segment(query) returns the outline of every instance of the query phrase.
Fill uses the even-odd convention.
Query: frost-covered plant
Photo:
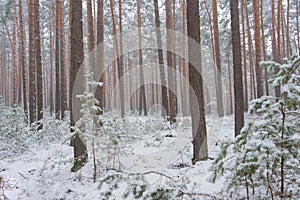
[[[87,84],[88,90],[83,92],[83,94],[77,95],[77,99],[78,97],[82,103],[80,112],[81,114],[81,118],[76,122],[75,127],[75,131],[74,136],[79,134],[79,136],[85,144],[83,145],[87,145],[87,141],[91,141],[91,148],[93,156],[94,171],[93,175],[94,181],[95,183],[96,175],[96,168],[97,164],[96,163],[95,148],[96,126],[101,124],[98,119],[98,114],[102,111],[100,107],[98,106],[100,102],[96,99],[95,95],[95,91],[97,87],[101,87],[102,83],[101,82],[97,82],[93,80],[93,73],[89,71],[86,75]],[[82,163],[78,162],[79,163],[73,166],[76,167],[71,169],[76,171],[78,171],[74,168],[81,167]]]
[[[217,177],[221,176],[225,176],[226,180],[224,189],[228,199],[274,199],[278,198],[287,199],[300,199],[300,192],[299,188],[300,184],[299,154],[300,140],[299,142],[300,126],[299,120],[300,118],[300,77],[299,73],[300,65],[300,57],[295,56],[286,64],[281,65],[274,63],[267,63],[271,68],[278,67],[280,72],[269,81],[274,87],[281,84],[281,98],[277,98],[264,96],[264,97],[252,101],[249,111],[256,119],[244,126],[239,136],[232,140],[228,140],[222,143],[221,147],[221,151],[214,163],[212,181],[215,182]]]

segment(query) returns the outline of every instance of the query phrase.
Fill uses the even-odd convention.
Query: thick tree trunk
[[[83,38],[82,15],[82,0],[70,0],[70,6],[72,10],[71,27],[71,57],[70,80],[70,93],[69,97],[70,103],[69,101],[70,109],[70,118],[71,132],[74,132],[74,127],[76,122],[74,119],[72,98],[73,96],[73,88],[75,81],[76,76],[80,68],[83,61]],[[86,145],[81,137],[79,133],[75,133],[71,140],[71,144],[74,148],[74,164],[71,170],[74,172],[79,170],[86,162],[88,158],[87,149]]]
[[[163,53],[161,36],[160,23],[160,19],[158,5],[158,0],[154,0],[155,12],[155,19],[156,29],[158,54],[159,67],[160,71],[161,87],[162,102],[162,106],[163,108],[161,113],[162,117],[166,117],[167,116],[169,112],[169,108],[167,90],[167,84],[164,66],[164,62]]]
[[[191,88],[190,93],[190,102],[192,122],[193,142],[193,156],[192,160],[193,164],[200,160],[207,159],[208,155],[207,142],[207,135],[205,117],[204,101],[203,84],[202,71],[201,48],[200,26],[199,7],[199,0],[187,0],[187,30],[189,38],[188,43],[189,70],[189,80]]]
[[[241,130],[244,125],[244,106],[243,101],[244,103],[243,94],[243,86],[241,60],[241,51],[240,32],[239,15],[238,0],[230,0],[231,25],[232,35],[232,40],[233,58],[233,62],[234,84],[234,88],[235,110],[235,136],[239,135]]]

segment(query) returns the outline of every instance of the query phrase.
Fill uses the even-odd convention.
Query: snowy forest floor
[[[73,164],[73,149],[69,144],[70,135],[67,121],[58,121],[47,115],[44,120],[44,130],[37,132],[27,127],[21,114],[21,108],[11,108],[0,105],[0,199],[104,199],[134,199],[148,193],[148,199],[155,199],[155,195],[161,190],[174,190],[174,195],[181,193],[182,199],[190,199],[191,195],[200,199],[215,199],[222,188],[222,179],[214,184],[208,181],[212,173],[210,169],[213,161],[210,159],[198,162],[193,166],[191,162],[192,154],[192,137],[190,119],[186,118],[179,119],[175,125],[170,125],[157,116],[142,117],[135,114],[131,115],[124,120],[120,119],[115,113],[106,113],[104,126],[108,127],[105,132],[106,134],[95,138],[97,169],[97,178],[94,184],[93,179],[93,163],[91,146],[88,141],[89,161],[82,169],[75,173],[70,170]],[[220,118],[211,115],[207,115],[208,147],[209,157],[214,158],[219,151],[218,143],[225,137],[233,137],[234,133],[233,115]],[[110,142],[114,138],[118,139],[118,148],[113,148]],[[114,137],[106,135],[111,133],[118,136]],[[102,138],[109,138],[106,143]]]

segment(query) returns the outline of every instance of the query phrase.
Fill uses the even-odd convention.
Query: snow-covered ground
[[[97,149],[96,153],[97,163],[97,178],[94,184],[93,179],[93,166],[91,150],[89,147],[89,162],[82,169],[75,173],[70,170],[73,163],[73,148],[69,146],[69,136],[67,123],[57,121],[52,118],[47,117],[44,123],[44,130],[38,133],[29,129],[17,119],[13,121],[13,117],[19,117],[17,108],[15,111],[2,108],[1,113],[2,118],[0,144],[0,199],[37,199],[125,199],[126,193],[130,193],[127,199],[133,199],[130,189],[132,185],[141,186],[146,183],[146,191],[153,191],[157,188],[168,190],[174,189],[174,196],[180,192],[185,199],[193,199],[189,196],[193,193],[193,198],[204,199],[215,199],[222,186],[222,179],[214,184],[208,181],[212,172],[209,170],[212,164],[212,160],[202,161],[192,165],[191,125],[189,118],[179,119],[176,125],[169,125],[157,116],[143,117],[133,115],[123,120],[119,119],[112,114],[109,123],[116,122],[110,126],[106,133],[119,131],[119,148],[109,148],[109,144],[100,139],[95,139]],[[207,116],[209,157],[214,158],[219,150],[218,142],[225,137],[233,137],[233,116],[221,118],[214,116]],[[109,177],[119,177],[115,183],[108,181]],[[10,126],[9,130],[4,126]],[[12,136],[7,135],[8,131]]]

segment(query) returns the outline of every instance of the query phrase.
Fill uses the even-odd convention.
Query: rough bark
[[[71,27],[71,57],[70,80],[70,96],[69,101],[70,109],[70,118],[71,132],[74,132],[74,127],[76,122],[73,116],[73,106],[72,102],[73,90],[74,82],[79,69],[83,61],[83,38],[82,15],[82,0],[70,0],[70,6],[72,10]],[[71,170],[74,172],[79,170],[86,162],[88,157],[86,145],[81,137],[78,133],[75,133],[71,140],[71,144],[74,148],[74,164]]]
[[[192,122],[193,142],[193,156],[192,160],[193,164],[200,160],[207,159],[208,155],[207,144],[207,135],[205,117],[204,101],[202,72],[201,47],[200,28],[199,5],[199,0],[187,0],[187,30],[189,38],[188,41],[189,72],[190,94],[190,102]]]
[[[234,89],[235,111],[235,136],[239,135],[241,130],[244,125],[244,106],[243,101],[244,103],[243,94],[243,86],[241,60],[241,49],[240,32],[239,15],[238,0],[230,0],[231,25],[232,37],[233,60],[234,85]]]

